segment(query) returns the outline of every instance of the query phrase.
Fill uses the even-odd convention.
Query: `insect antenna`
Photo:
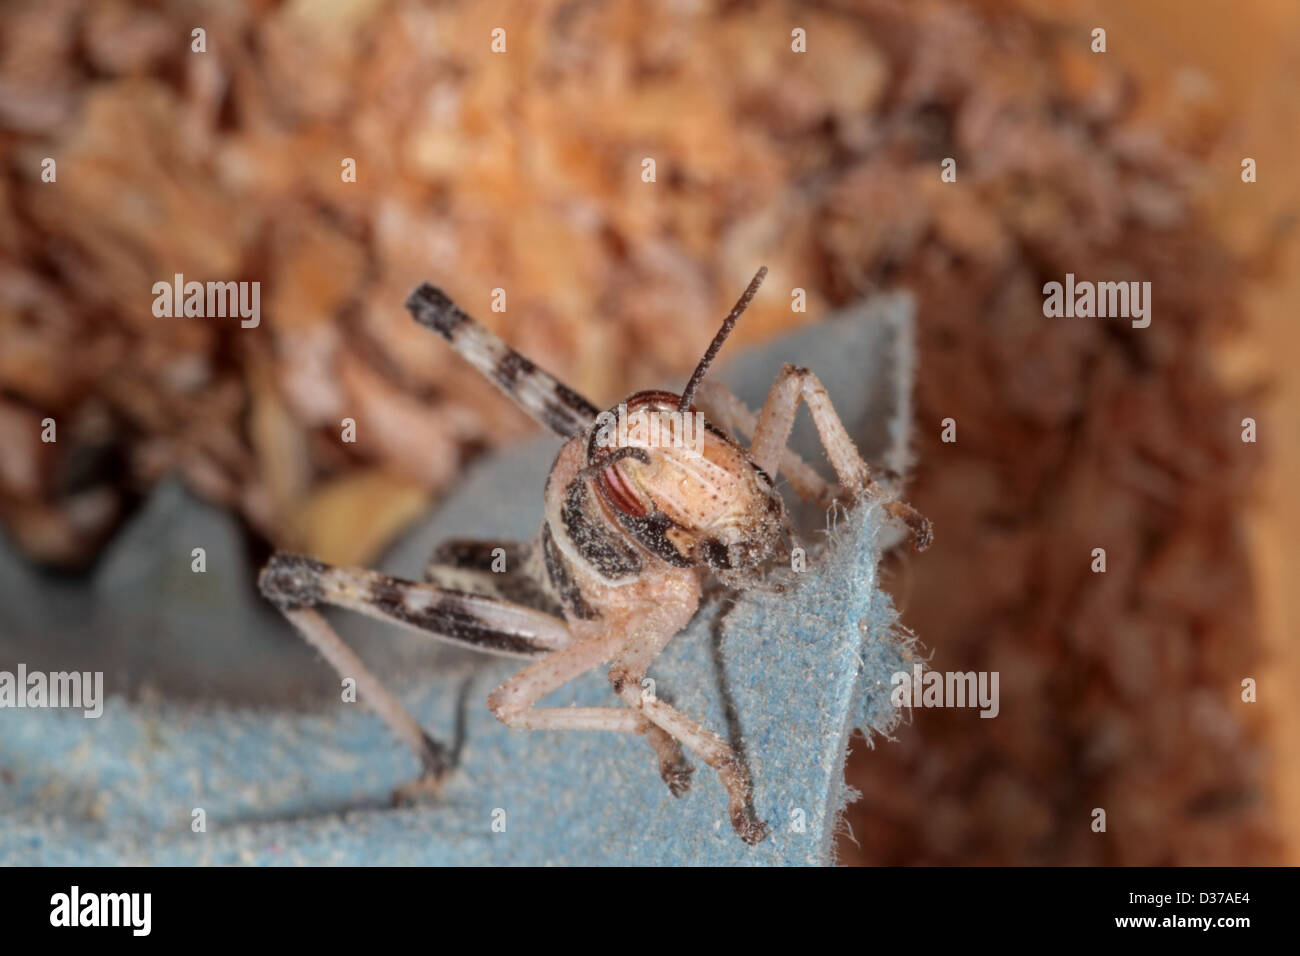
[[[767,266],[761,266],[726,318],[700,361],[682,393],[678,410],[683,411],[688,409],[700,384],[717,354],[740,317],[754,297],[767,273]]]

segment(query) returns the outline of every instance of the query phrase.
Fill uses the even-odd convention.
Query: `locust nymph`
[[[341,675],[356,679],[358,693],[420,760],[424,774],[409,790],[433,790],[451,768],[448,748],[430,736],[342,641],[315,608],[323,604],[344,607],[483,651],[532,661],[488,696],[488,707],[503,723],[522,729],[602,730],[641,736],[650,744],[669,790],[679,797],[690,786],[689,750],[716,772],[726,790],[731,824],[743,840],[757,844],[767,831],[754,812],[748,772],[726,740],[653,695],[643,694],[641,682],[664,647],[691,619],[711,578],[735,588],[758,587],[772,561],[788,558],[789,521],[774,482],[781,476],[798,495],[825,504],[877,498],[887,514],[909,527],[918,550],[930,544],[929,521],[875,484],[819,381],[809,369],[784,365],[757,416],[727,390],[703,378],[767,271],[761,268],[724,322],[680,395],[664,391],[640,391],[605,412],[510,348],[433,286],[424,283],[411,294],[406,306],[418,322],[435,332],[532,416],[564,440],[545,484],[541,527],[532,542],[448,541],[435,552],[420,583],[357,568],[331,567],[308,557],[276,553],[260,575],[263,592]],[[606,665],[617,704],[603,707],[536,707],[548,694],[587,671]],[[807,405],[839,482],[833,486],[785,447],[800,401]],[[494,555],[505,550],[506,571],[493,571]]]

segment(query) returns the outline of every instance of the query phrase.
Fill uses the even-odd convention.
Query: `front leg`
[[[641,698],[645,695],[644,682],[649,665],[674,635],[670,634],[657,640],[633,639],[619,654],[609,672],[609,678],[615,692],[636,711],[641,709]],[[689,790],[694,769],[686,759],[680,742],[666,731],[643,716],[640,722],[642,732],[658,758],[660,775],[674,797],[681,797]]]
[[[611,668],[610,678],[616,691],[624,701],[673,744],[673,749],[661,751],[661,773],[672,789],[673,754],[680,754],[680,746],[684,746],[696,754],[717,773],[728,795],[730,818],[734,829],[747,844],[755,845],[766,837],[767,826],[757,819],[753,804],[751,782],[743,762],[724,739],[656,697],[642,693],[642,682],[650,665],[673,635],[666,638],[651,636],[629,642]],[[657,738],[648,735],[653,745]]]
[[[786,363],[780,372],[769,393],[755,425],[750,454],[756,464],[773,476],[779,472],[800,399],[807,405],[823,445],[844,491],[854,499],[865,493],[880,500],[887,513],[904,522],[911,531],[915,549],[924,550],[933,541],[930,522],[909,505],[892,496],[872,480],[869,467],[862,459],[836,412],[824,387],[812,371]]]
[[[723,738],[656,697],[647,697],[640,692],[640,679],[632,679],[635,675],[627,674],[621,679],[615,676],[615,684],[624,700],[654,726],[695,754],[716,772],[728,795],[729,816],[734,830],[747,844],[756,845],[767,835],[767,826],[757,818],[752,799],[752,788],[746,768],[733,749]]]
[[[572,707],[534,708],[536,703],[558,688],[611,659],[621,646],[621,638],[616,633],[604,632],[578,641],[547,655],[508,679],[488,696],[488,707],[500,721],[511,727],[538,730],[604,730],[625,733],[639,733],[641,729],[636,714],[623,708],[601,707]]]
[[[722,739],[661,701],[642,698],[639,675],[617,668],[611,674],[615,687],[629,708],[576,707],[534,708],[535,704],[562,685],[619,655],[625,648],[625,640],[615,632],[603,632],[556,651],[507,680],[488,697],[489,708],[503,723],[516,728],[602,730],[633,734],[646,733],[646,721],[697,754],[718,773],[728,793],[731,819],[736,832],[750,845],[760,842],[767,830],[754,818],[748,777],[731,748]],[[658,750],[662,738],[650,738]]]

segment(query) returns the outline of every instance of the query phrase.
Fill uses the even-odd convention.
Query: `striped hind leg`
[[[405,304],[416,321],[440,335],[464,358],[532,417],[561,437],[570,438],[582,433],[593,424],[599,411],[592,403],[507,345],[491,331],[470,317],[440,289],[424,282],[411,293]]]
[[[531,659],[568,645],[572,639],[563,620],[537,610],[490,597],[445,590],[432,584],[411,582],[364,569],[334,567],[304,556],[276,553],[261,572],[259,583],[262,592],[341,676],[356,680],[358,699],[379,716],[398,739],[410,749],[423,768],[417,783],[398,792],[402,795],[434,790],[451,766],[447,747],[428,734],[375,674],[346,645],[316,609],[320,604],[343,607],[411,629],[436,639],[495,654]]]
[[[551,594],[545,565],[538,542],[528,542],[469,539],[453,539],[440,544],[429,559],[424,572],[425,581],[445,589],[492,597],[538,610],[556,617],[563,617],[564,612],[560,602]]]

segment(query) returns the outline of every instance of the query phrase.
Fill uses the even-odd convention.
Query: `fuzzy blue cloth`
[[[846,792],[842,765],[856,727],[888,731],[898,715],[889,702],[890,676],[910,669],[890,601],[877,587],[877,565],[886,533],[879,508],[865,506],[822,521],[824,548],[783,592],[748,592],[729,610],[707,605],[650,670],[660,697],[743,747],[767,840],[749,848],[731,830],[724,791],[713,772],[696,759],[691,792],[675,800],[659,778],[653,753],[642,738],[599,732],[514,731],[495,721],[483,703],[488,692],[522,665],[438,648],[429,640],[338,612],[330,616],[367,661],[379,658],[404,702],[434,735],[457,745],[459,764],[437,802],[390,809],[388,795],[415,774],[415,762],[372,714],[342,702],[311,712],[190,700],[111,697],[99,720],[66,710],[0,710],[0,864],[828,864]],[[140,659],[169,655],[170,675],[187,660],[201,676],[259,670],[268,681],[285,661],[303,662],[283,626],[244,593],[255,577],[223,515],[166,486],[98,572],[88,594],[33,574],[0,549],[0,670],[17,664],[83,669],[84,655],[56,656],[58,641],[75,642],[77,628]],[[755,408],[783,360],[817,369],[856,435],[878,432],[896,451],[906,434],[907,359],[908,301],[885,298],[840,320],[739,357],[726,376]],[[384,569],[416,577],[433,543],[449,536],[531,538],[540,520],[540,490],[558,443],[540,440],[483,462],[427,522],[390,555]],[[598,671],[558,690],[543,705],[616,703],[606,677]],[[188,571],[196,534],[209,549],[209,573]],[[36,607],[57,592],[62,595],[54,626]],[[149,588],[149,601],[130,600],[131,586]]]

